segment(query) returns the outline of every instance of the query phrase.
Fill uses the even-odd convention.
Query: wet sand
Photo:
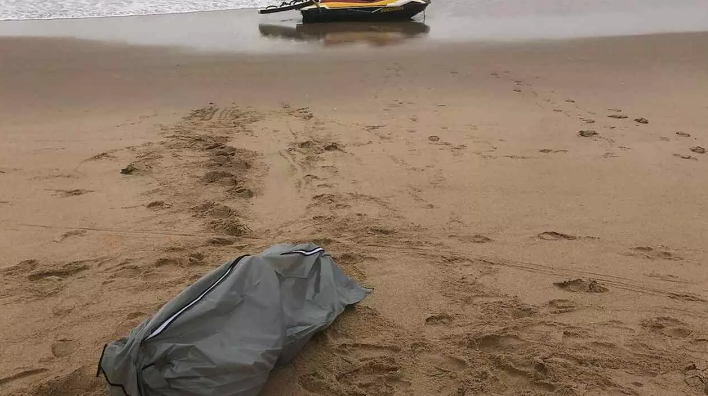
[[[322,51],[288,56],[190,53],[175,49],[58,39],[0,39],[0,288],[0,394],[49,396],[106,395],[104,382],[93,377],[102,345],[123,335],[185,287],[227,259],[284,241],[315,241],[327,249],[348,274],[375,290],[371,296],[311,342],[294,363],[274,371],[263,396],[360,395],[635,395],[704,394],[708,362],[706,240],[707,159],[700,148],[707,147],[708,34],[696,33],[496,45],[479,43],[415,48],[389,46],[383,51]]]

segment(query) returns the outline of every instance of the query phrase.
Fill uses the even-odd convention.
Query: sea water
[[[302,19],[297,11],[261,16],[253,9],[280,3],[284,0],[0,0],[0,37],[64,37],[130,44],[160,46],[165,45],[212,51],[245,52],[265,52],[298,50],[306,48],[303,43],[278,38],[264,37],[260,31],[260,25],[279,25],[292,30]],[[489,41],[509,41],[633,35],[641,34],[708,31],[708,0],[433,0],[425,15],[417,15],[415,20],[428,26],[428,32],[405,42],[442,41],[446,42]],[[95,18],[119,16],[115,18]]]
[[[258,0],[0,0],[0,20],[51,19],[143,15],[222,10],[263,7],[280,1]]]
[[[163,14],[255,8],[281,3],[282,0],[0,0],[0,20],[56,19]],[[629,13],[684,9],[688,11],[696,11],[696,5],[699,11],[708,11],[708,0],[522,0],[432,0],[432,8],[444,8],[450,10],[452,15],[463,15],[473,17],[505,18],[522,17],[531,15],[574,16],[610,12]],[[701,12],[705,18],[708,13]],[[682,21],[676,21],[677,26]]]

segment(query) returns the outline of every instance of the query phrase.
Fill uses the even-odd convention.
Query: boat
[[[424,23],[412,21],[395,21],[393,22],[341,22],[321,24],[298,24],[294,27],[268,24],[260,24],[259,29],[262,36],[272,38],[284,39],[305,42],[311,42],[320,43],[325,46],[333,46],[357,43],[364,43],[376,46],[381,46],[397,44],[405,40],[422,36],[429,32],[430,28]]]
[[[430,3],[430,0],[296,0],[289,2],[285,2],[275,6],[271,6],[258,10],[261,15],[294,10],[300,10],[304,23],[338,22],[353,21],[384,21],[407,20],[424,11]]]

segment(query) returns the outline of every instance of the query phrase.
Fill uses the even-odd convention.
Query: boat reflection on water
[[[410,21],[401,21],[399,22],[351,22],[308,24],[299,24],[294,27],[289,26],[266,24],[260,24],[259,29],[262,36],[270,38],[276,38],[307,42],[318,42],[326,46],[333,46],[346,44],[365,43],[376,46],[385,46],[399,43],[405,40],[426,36],[430,29],[426,23]]]

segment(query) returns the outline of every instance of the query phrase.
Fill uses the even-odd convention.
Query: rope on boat
[[[291,1],[284,1],[279,5],[274,5],[268,6],[264,9],[271,9],[278,8],[295,5],[299,3],[304,3],[310,0],[293,0]]]

